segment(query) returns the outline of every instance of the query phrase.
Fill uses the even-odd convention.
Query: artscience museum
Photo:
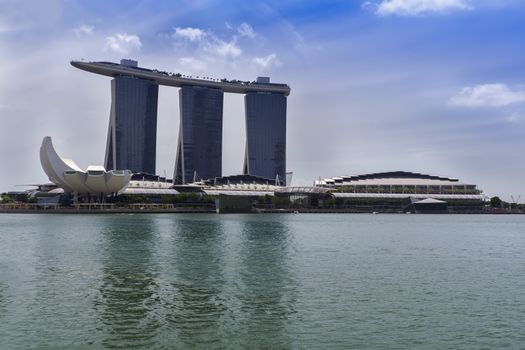
[[[127,188],[132,176],[131,170],[106,170],[103,166],[91,165],[85,170],[82,170],[73,160],[60,157],[55,150],[50,136],[45,136],[40,149],[40,159],[42,167],[51,182],[68,192],[80,194],[89,194],[102,196],[120,193]]]

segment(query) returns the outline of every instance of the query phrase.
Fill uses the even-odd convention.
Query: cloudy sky
[[[110,104],[110,79],[73,68],[68,61],[76,59],[117,61],[123,58],[136,58],[141,66],[198,76],[250,80],[259,75],[268,75],[276,82],[287,82],[293,90],[288,100],[288,170],[294,172],[294,184],[311,184],[315,178],[380,171],[405,170],[454,177],[477,184],[489,195],[525,197],[525,3],[519,0],[399,0],[181,1],[109,1],[105,0],[29,1],[0,0],[0,190],[16,189],[15,185],[48,181],[39,165],[38,151],[43,136],[52,136],[59,154],[75,159],[80,166],[103,163]],[[173,172],[179,120],[177,89],[161,86],[159,99],[157,173],[171,176]],[[225,97],[223,170],[225,174],[238,174],[242,168],[244,145],[243,97],[227,93]]]

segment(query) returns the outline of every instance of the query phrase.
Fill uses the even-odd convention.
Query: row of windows
[[[336,188],[342,192],[353,193],[397,193],[420,194],[478,194],[482,192],[477,189],[475,185],[447,186],[404,185],[357,185],[355,186],[336,186]]]

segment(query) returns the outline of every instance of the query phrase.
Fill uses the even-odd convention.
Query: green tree
[[[272,200],[272,203],[277,207],[286,207],[290,205],[290,201],[289,197],[286,197],[274,196]]]
[[[324,199],[323,203],[325,207],[333,207],[336,203],[336,199],[334,198],[329,198],[325,200]]]
[[[161,195],[160,201],[161,199],[161,203],[166,204],[170,204],[174,201],[173,200],[172,196],[168,195],[163,195],[162,197]]]
[[[12,197],[4,195],[1,198],[1,203],[14,203],[15,201]]]
[[[490,198],[490,206],[494,208],[501,208],[502,204],[502,200],[497,196]]]
[[[215,203],[215,198],[213,196],[207,195],[203,195],[202,197],[201,195],[201,200],[203,203],[207,203],[212,204],[210,203]]]
[[[199,201],[200,197],[198,193],[192,192],[189,196],[190,202],[195,203]]]

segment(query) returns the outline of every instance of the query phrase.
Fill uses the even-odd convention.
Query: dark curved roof
[[[385,172],[366,174],[362,175],[348,176],[340,176],[344,181],[352,181],[370,179],[398,178],[421,179],[436,180],[445,181],[458,182],[459,180],[454,178],[450,178],[430,175],[423,174],[403,171],[395,171],[391,172]]]

